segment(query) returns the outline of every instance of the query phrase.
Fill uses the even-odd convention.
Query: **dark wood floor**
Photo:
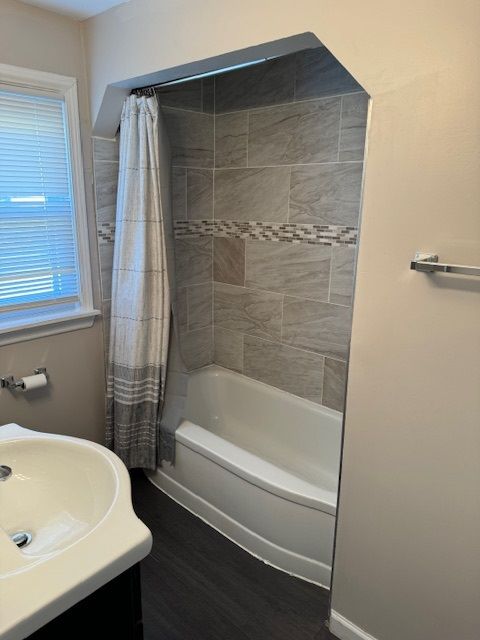
[[[327,615],[328,592],[270,567],[254,558],[174,502],[157,489],[139,472],[132,473],[133,497],[136,512],[153,533],[153,548],[151,553],[142,563],[142,590],[145,640],[336,640],[324,626]]]

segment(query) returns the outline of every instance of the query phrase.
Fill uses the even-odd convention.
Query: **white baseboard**
[[[341,640],[378,640],[359,627],[355,625],[340,614],[332,610],[330,616],[329,626],[330,632]]]

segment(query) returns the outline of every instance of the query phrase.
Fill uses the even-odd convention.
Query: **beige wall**
[[[416,249],[436,250],[445,261],[480,263],[480,184],[479,177],[480,91],[478,60],[480,6],[477,0],[407,0],[398,3],[381,0],[301,0],[293,5],[290,1],[245,0],[240,3],[211,0],[205,2],[134,0],[85,23],[93,112],[96,116],[107,83],[307,31],[313,31],[373,96],[352,342],[343,473],[333,593],[333,609],[381,640],[473,640],[480,637],[480,619],[477,614],[480,597],[480,403],[480,283],[438,275],[433,277],[408,271],[409,261]]]
[[[92,328],[36,340],[19,343],[0,348],[0,374],[12,373],[18,376],[27,375],[37,366],[46,366],[50,374],[51,384],[48,389],[29,394],[13,395],[7,390],[0,390],[0,423],[15,422],[42,430],[85,437],[102,442],[104,430],[104,394],[101,320],[97,320]],[[12,0],[2,0],[0,7],[0,63],[8,64],[77,77],[79,84],[79,100],[87,202],[92,253],[95,301],[99,301],[98,264],[96,251],[92,188],[92,168],[90,138],[91,131],[81,31],[79,23],[46,11],[34,8]]]

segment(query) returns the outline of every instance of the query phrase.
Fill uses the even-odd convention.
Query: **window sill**
[[[20,322],[3,327],[0,321],[0,346],[34,339],[87,328],[93,326],[95,317],[102,314],[99,310],[92,309],[92,310],[83,310],[61,314],[56,314],[49,317],[45,316],[29,322]]]

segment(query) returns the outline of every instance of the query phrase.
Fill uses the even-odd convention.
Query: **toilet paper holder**
[[[11,391],[19,390],[24,388],[24,382],[22,378],[18,379],[11,375],[0,377],[0,387],[5,388]],[[34,369],[34,375],[41,374],[47,375],[47,371],[46,367],[39,367]]]

